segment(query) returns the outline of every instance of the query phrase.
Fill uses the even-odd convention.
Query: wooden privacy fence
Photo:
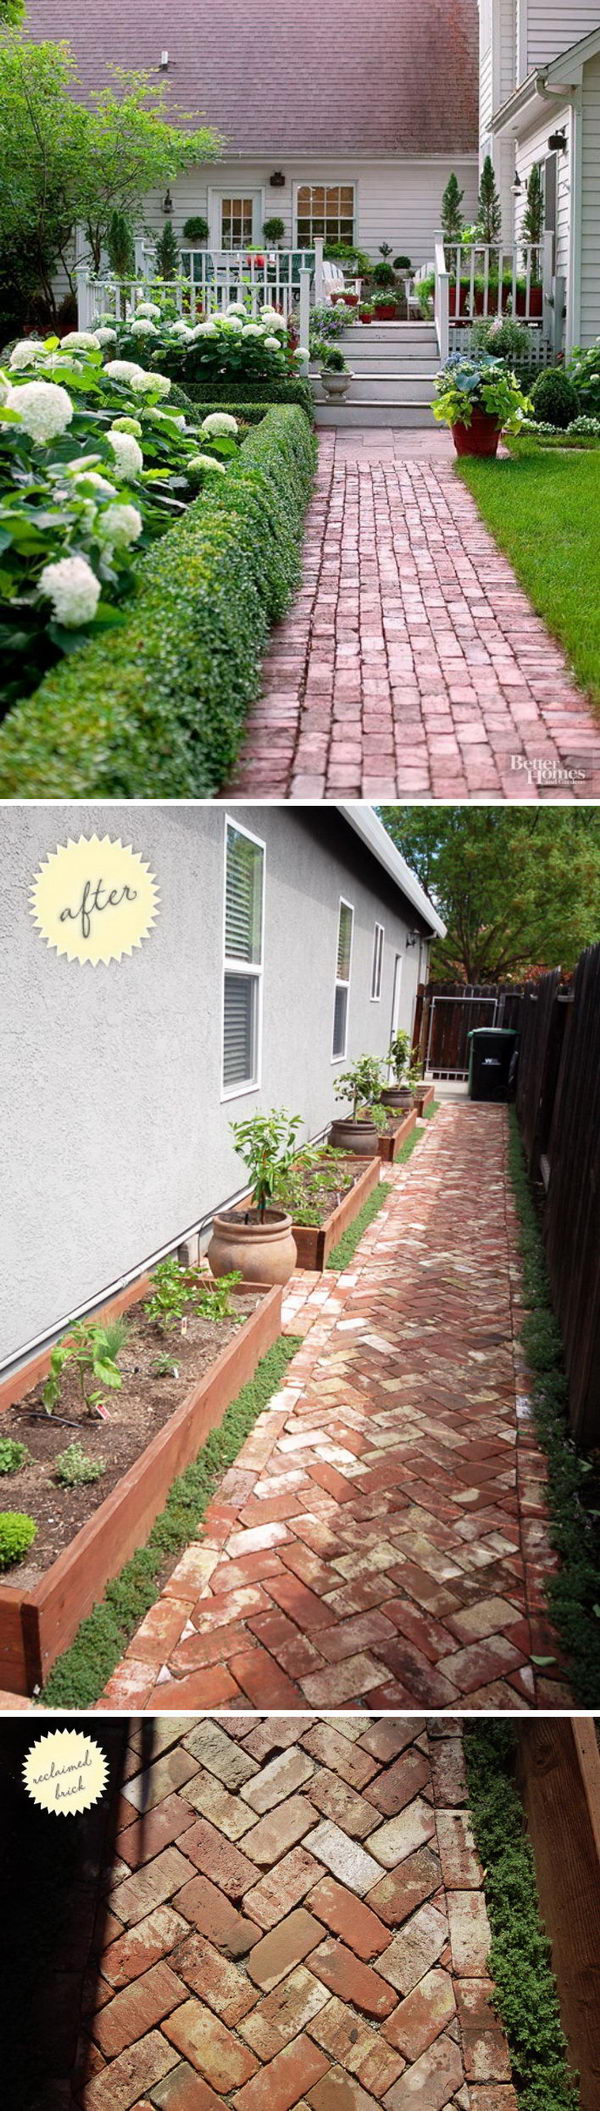
[[[552,1945],[552,1965],[556,1975],[562,2023],[567,2038],[571,2065],[579,2075],[577,2099],[582,2111],[597,2111],[600,2100],[600,1759],[593,1721],[581,1717],[534,1719],[522,1719],[517,1728],[520,1787],[534,1859],[542,1917]]]
[[[431,1075],[453,1079],[466,1079],[468,1070],[468,1035],[474,1029],[481,1027],[519,1028],[524,991],[522,985],[435,983],[420,986],[418,991],[413,1038],[414,1049]]]
[[[522,1012],[522,1034],[517,1093],[517,1111],[531,1177],[544,1183],[543,1230],[555,1312],[560,1323],[569,1382],[571,1424],[575,1435],[587,1446],[600,1443],[600,944],[581,955],[571,988],[562,989],[558,973],[545,977],[535,989],[527,990]]]

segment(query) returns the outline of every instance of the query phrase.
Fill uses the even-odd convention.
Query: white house
[[[355,242],[375,258],[383,241],[421,266],[431,257],[443,190],[453,168],[464,190],[467,215],[474,214],[477,192],[478,0],[350,0],[279,0],[273,9],[260,0],[179,0],[175,8],[162,0],[29,0],[27,27],[35,41],[68,39],[76,55],[84,94],[107,85],[111,68],[143,69],[165,84],[173,119],[209,122],[224,136],[223,159],[177,178],[166,200],[178,236],[188,215],[202,215],[209,221],[209,247],[219,252],[261,242],[264,221],[276,214],[284,222],[284,247],[310,251],[316,237]],[[149,222],[161,227],[165,194],[148,200]]]
[[[535,162],[543,172],[548,274],[558,275],[561,298],[564,289],[566,347],[593,344],[600,335],[600,0],[480,0],[480,151],[492,154],[502,201],[504,241],[519,240],[526,203],[527,180]]]

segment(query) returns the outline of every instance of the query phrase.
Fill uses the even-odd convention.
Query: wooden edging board
[[[417,1112],[414,1108],[386,1134],[380,1135],[378,1142],[378,1149],[379,1157],[385,1162],[394,1162],[404,1142],[416,1127],[417,1119]]]
[[[519,1780],[534,1857],[541,1913],[552,1945],[552,1966],[556,1975],[562,2021],[573,2071],[578,2071],[581,2111],[597,2111],[600,2100],[600,1758],[594,1722],[591,1718],[555,1715],[536,1720],[527,1715],[518,1726]]]
[[[304,1226],[293,1223],[293,1236],[297,1247],[298,1267],[315,1272],[321,1272],[325,1267],[330,1254],[349,1225],[360,1212],[368,1196],[380,1179],[381,1168],[379,1156],[364,1162],[364,1170],[357,1175],[350,1190],[322,1226]],[[361,1163],[358,1154],[348,1154],[347,1163],[354,1168]]]

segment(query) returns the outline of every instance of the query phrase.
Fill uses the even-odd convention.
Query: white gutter
[[[363,803],[338,804],[338,811],[354,830],[392,879],[400,891],[427,925],[432,936],[446,937],[446,927],[420,883],[394,844],[379,818]]]

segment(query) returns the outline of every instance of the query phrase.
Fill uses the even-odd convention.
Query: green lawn
[[[600,460],[599,452],[575,454],[526,448],[524,441],[512,457],[494,462],[464,459],[457,470],[472,492],[484,520],[511,561],[522,585],[571,660],[579,681],[596,704],[600,702]]]

